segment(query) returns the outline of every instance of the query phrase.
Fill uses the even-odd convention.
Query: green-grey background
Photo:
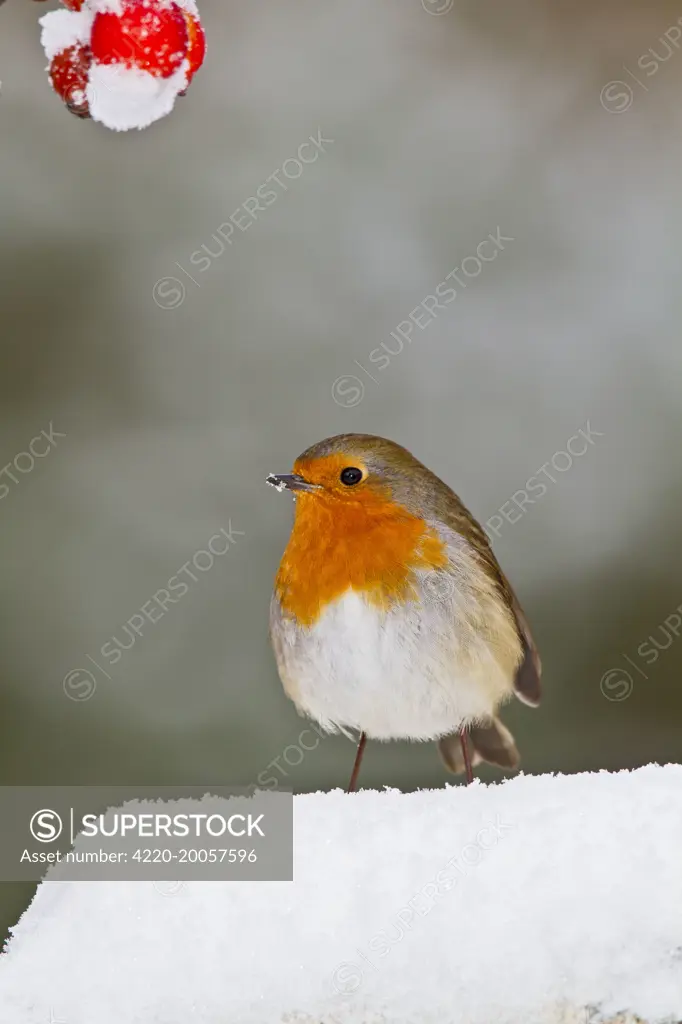
[[[201,10],[209,42],[208,62],[172,115],[143,133],[116,134],[70,116],[48,87],[36,21],[47,6],[12,0],[0,9],[1,255],[0,464],[5,467],[50,422],[67,437],[1,500],[0,784],[248,784],[298,738],[304,725],[280,689],[267,639],[269,588],[290,527],[292,502],[263,483],[269,471],[286,471],[299,451],[324,436],[348,430],[382,433],[404,444],[454,486],[480,519],[488,519],[587,422],[603,436],[516,523],[503,526],[495,548],[522,599],[543,655],[546,696],[538,712],[516,705],[505,712],[530,772],[612,769],[680,759],[682,642],[674,642],[649,666],[636,651],[681,604],[681,268],[682,56],[673,30],[682,9],[671,3],[457,2],[440,16],[413,0],[308,0],[206,3]],[[89,700],[68,700],[61,680],[92,657],[210,537],[230,522],[246,534],[108,671]],[[219,252],[212,233],[319,128],[334,144],[289,187],[197,280],[176,309],[155,304],[153,288],[204,244]],[[514,239],[384,371],[365,376],[369,355],[436,285],[497,228]],[[432,746],[370,744],[361,780],[365,786],[439,786],[446,780]],[[285,779],[297,792],[345,785],[354,753],[346,738],[325,738]],[[4,886],[0,895],[0,932],[14,922],[30,897],[31,888]],[[333,381],[352,373],[365,382],[363,400],[349,409],[333,401]],[[611,668],[624,668],[635,680],[622,701],[605,698],[599,682]]]

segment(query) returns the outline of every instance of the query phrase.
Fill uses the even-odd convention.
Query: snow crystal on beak
[[[287,489],[287,485],[278,475],[274,474],[269,474],[266,479],[266,483],[275,488],[279,493]]]

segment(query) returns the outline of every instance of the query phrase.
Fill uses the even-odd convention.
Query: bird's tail
[[[512,735],[499,718],[493,718],[488,722],[470,726],[466,729],[471,751],[472,766],[486,762],[508,770],[515,770],[520,762],[520,756]],[[448,735],[437,742],[439,753],[447,769],[456,774],[462,773],[466,770],[459,732]]]

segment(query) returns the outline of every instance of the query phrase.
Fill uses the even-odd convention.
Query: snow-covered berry
[[[157,77],[169,77],[179,68],[186,56],[189,44],[188,24],[183,11],[174,2],[168,5],[152,0],[123,0],[121,14],[110,11],[100,11],[96,13],[92,28],[91,47],[94,59],[101,64],[119,64],[148,72]]]
[[[143,129],[169,113],[179,95],[184,95],[190,82],[204,60],[206,43],[194,0],[63,0],[64,7],[41,18],[42,41],[49,63],[50,80],[56,92],[79,117],[90,116],[113,130]]]
[[[60,52],[52,59],[49,69],[49,75],[50,81],[55,91],[62,99],[73,113],[80,117],[89,117],[89,109],[86,93],[91,56],[89,48],[81,44],[76,44]]]

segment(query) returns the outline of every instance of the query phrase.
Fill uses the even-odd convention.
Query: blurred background
[[[302,448],[345,430],[378,433],[400,441],[451,485],[488,529],[532,625],[544,662],[545,698],[539,711],[510,705],[504,716],[518,740],[527,773],[616,769],[679,759],[682,739],[681,543],[682,312],[681,171],[682,8],[672,3],[439,0],[345,0],[204,4],[201,11],[209,47],[207,63],[171,116],[142,132],[117,133],[71,116],[48,87],[37,19],[52,5],[10,0],[0,10],[0,317],[0,546],[0,784],[247,784],[273,777],[296,792],[346,786],[355,750],[343,736],[315,740],[282,692],[266,635],[271,584],[292,523],[292,501],[264,485],[269,471],[286,472]],[[448,782],[432,745],[368,745],[361,785],[413,789]],[[422,311],[402,352],[391,332],[454,270],[457,296],[430,321]],[[0,936],[32,898],[32,886],[0,886]],[[139,610],[176,577],[175,599],[153,623]],[[318,159],[297,169],[298,147],[320,132]],[[277,195],[250,220],[243,206],[263,186]],[[225,555],[198,555],[222,528],[233,536]],[[493,261],[476,261],[477,248],[490,235],[504,239]],[[139,636],[126,623],[144,615]]]

